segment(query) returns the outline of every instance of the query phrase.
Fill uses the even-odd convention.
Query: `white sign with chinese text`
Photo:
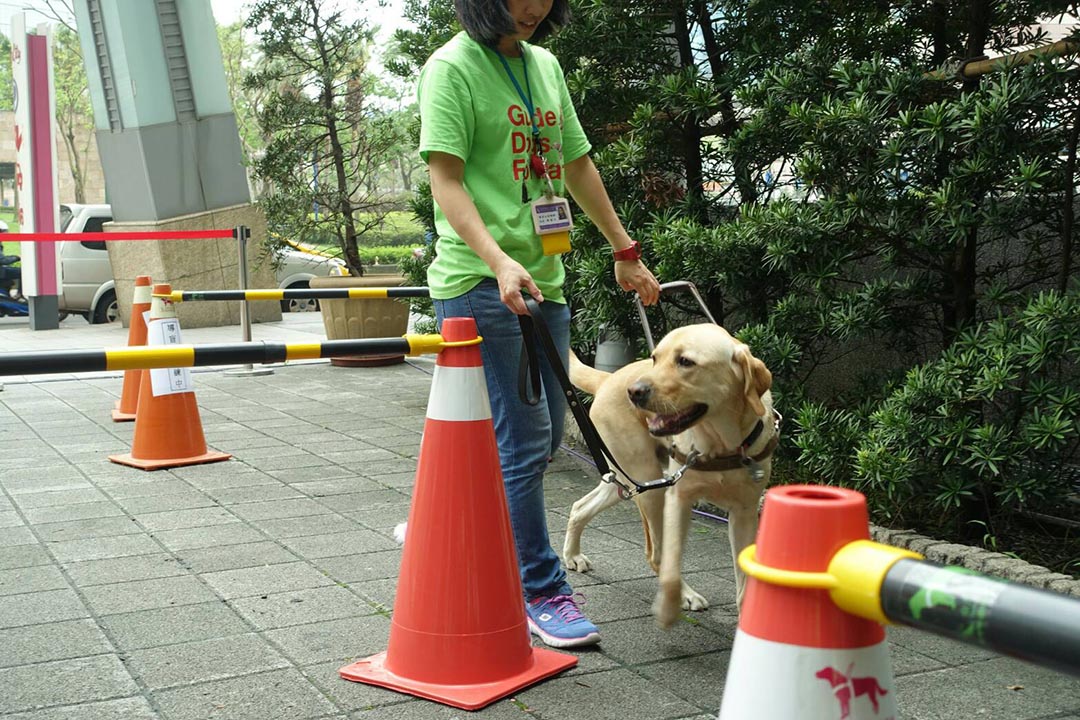
[[[152,394],[157,397],[194,391],[190,368],[158,368],[149,370],[151,379]],[[154,319],[148,323],[147,332],[147,346],[155,346],[181,345],[182,343],[179,321],[175,318]]]

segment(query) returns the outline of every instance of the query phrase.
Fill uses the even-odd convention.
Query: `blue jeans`
[[[543,477],[550,457],[561,442],[567,401],[541,347],[537,345],[543,389],[539,403],[531,406],[521,401],[518,394],[519,359],[522,341],[518,318],[500,300],[497,282],[487,279],[465,294],[449,300],[434,300],[438,326],[446,317],[473,317],[483,341],[480,346],[505,488],[516,547],[525,599],[572,593],[564,569],[550,543],[545,512]],[[570,313],[567,305],[544,301],[540,306],[565,368],[569,353]]]

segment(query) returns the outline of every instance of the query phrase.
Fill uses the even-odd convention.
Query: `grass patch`
[[[423,244],[424,227],[415,218],[410,211],[395,211],[388,214],[383,225],[364,234],[358,241],[365,246],[419,246]]]
[[[399,246],[409,248],[424,245],[424,228],[409,211],[394,211],[387,214],[382,225],[367,231],[356,239],[360,248],[371,247]],[[337,247],[334,235],[327,228],[310,232],[305,238],[305,242],[322,247]],[[371,214],[358,214],[357,219],[360,224],[371,221]]]

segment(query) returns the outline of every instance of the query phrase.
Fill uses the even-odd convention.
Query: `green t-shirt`
[[[418,94],[422,123],[419,151],[426,163],[430,151],[446,152],[464,160],[464,185],[496,243],[530,273],[546,300],[565,302],[562,289],[565,274],[560,256],[545,256],[533,227],[530,204],[522,202],[522,183],[526,184],[530,201],[540,198],[547,183],[528,171],[532,140],[530,114],[495,51],[480,44],[461,32],[432,55],[421,72]],[[580,158],[591,150],[572,104],[561,67],[553,55],[540,47],[523,44],[533,106],[555,192],[565,196],[561,165]],[[460,238],[436,204],[437,255],[427,274],[432,298],[449,299],[467,292],[484,278],[495,277],[491,270]],[[528,96],[522,58],[506,58],[523,92]]]

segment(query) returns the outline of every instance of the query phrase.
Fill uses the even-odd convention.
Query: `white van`
[[[60,258],[64,292],[59,299],[59,307],[62,317],[68,314],[80,314],[92,323],[115,322],[119,317],[114,281],[105,242],[95,240],[79,241],[74,240],[57,243],[57,248]],[[307,288],[311,277],[346,274],[344,262],[340,259],[305,251],[297,246],[284,251],[277,273],[278,288]],[[104,204],[69,204],[60,205],[60,231],[66,233],[101,232],[104,224],[112,220],[111,206]],[[293,300],[282,302],[282,311],[302,311],[319,309],[315,301]]]
[[[57,251],[60,257],[63,288],[59,301],[59,307],[62,316],[68,314],[81,314],[92,323],[113,322],[119,318],[113,278],[105,241],[65,241],[57,244]],[[70,204],[60,206],[60,233],[102,232],[104,223],[112,220],[110,205],[88,205]]]

